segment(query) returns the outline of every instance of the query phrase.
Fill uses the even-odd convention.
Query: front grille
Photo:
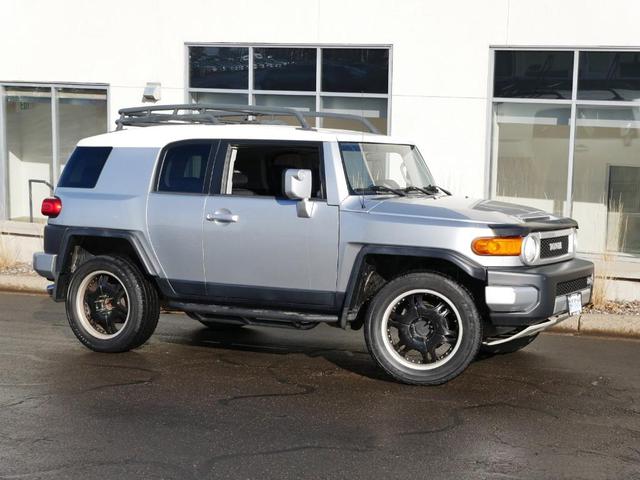
[[[556,257],[564,255],[568,253],[569,245],[569,238],[568,234],[563,236],[554,237],[548,238],[542,238],[540,241],[540,259],[546,259]]]
[[[565,295],[585,289],[589,287],[589,277],[584,277],[562,282],[557,284],[556,291],[556,296],[560,296]]]

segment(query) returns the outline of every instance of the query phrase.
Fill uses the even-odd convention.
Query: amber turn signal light
[[[478,255],[489,256],[517,256],[521,254],[522,237],[484,237],[482,238],[476,238],[472,243],[472,251]]]
[[[44,199],[42,203],[41,210],[42,215],[52,218],[57,217],[60,213],[62,209],[62,203],[60,198],[56,197],[50,197]]]

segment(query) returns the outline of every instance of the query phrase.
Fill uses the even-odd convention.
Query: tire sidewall
[[[76,336],[84,345],[93,350],[103,352],[120,352],[128,350],[133,347],[144,322],[144,282],[133,268],[122,260],[115,257],[100,256],[95,257],[81,265],[73,274],[67,294],[66,303],[67,317],[72,330]],[[104,339],[97,337],[81,323],[76,310],[76,300],[79,293],[79,288],[83,280],[97,271],[106,271],[117,277],[125,288],[128,299],[129,315],[127,321],[117,336],[109,339]]]
[[[395,379],[404,383],[433,385],[443,383],[460,374],[469,364],[477,354],[481,341],[481,323],[476,307],[470,294],[463,286],[440,274],[427,272],[408,274],[391,281],[377,293],[368,309],[365,321],[365,336],[370,353],[380,366]],[[405,292],[418,289],[426,289],[434,291],[448,299],[455,307],[459,313],[462,326],[462,337],[459,347],[447,362],[438,367],[428,370],[413,369],[397,361],[385,347],[382,330],[383,315],[390,303]]]

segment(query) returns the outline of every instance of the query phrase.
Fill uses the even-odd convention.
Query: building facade
[[[302,110],[354,113],[369,118],[381,131],[415,140],[439,183],[457,194],[518,202],[576,218],[580,223],[580,250],[583,255],[613,258],[616,276],[630,281],[640,276],[640,41],[637,34],[640,4],[631,0],[594,1],[502,0],[435,2],[420,0],[294,1],[290,0],[229,2],[194,0],[175,2],[115,0],[104,5],[78,1],[7,0],[0,5],[5,24],[0,36],[0,219],[10,222],[42,222],[38,212],[41,200],[53,188],[75,143],[80,138],[113,129],[118,109],[155,101],[143,98],[146,87],[161,104],[195,102],[296,107]],[[318,126],[349,126],[334,120]]]

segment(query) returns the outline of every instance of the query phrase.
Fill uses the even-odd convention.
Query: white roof
[[[230,139],[312,141],[341,141],[383,143],[411,143],[389,136],[343,130],[321,129],[313,129],[307,130],[291,126],[255,124],[217,125],[187,124],[183,125],[162,125],[143,127],[129,127],[119,131],[115,131],[83,139],[79,142],[78,146],[148,147],[156,147],[161,148],[168,144],[176,141],[194,139]]]

